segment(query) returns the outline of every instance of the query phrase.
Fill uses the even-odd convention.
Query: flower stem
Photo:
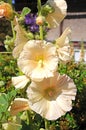
[[[15,39],[16,36],[15,33],[13,25],[13,21],[11,21],[11,26],[13,35],[13,39]]]
[[[49,130],[48,122],[45,118],[45,130]]]
[[[12,54],[12,52],[0,52],[0,54]]]
[[[40,29],[40,39],[43,40],[43,28],[41,24]]]
[[[38,15],[41,15],[41,0],[37,0],[38,4],[37,2],[38,11]]]
[[[32,120],[31,122],[31,116],[29,111],[28,110],[26,111],[27,117],[27,123],[28,125],[31,124]]]
[[[38,16],[39,16],[43,15],[41,13],[41,0],[37,0],[38,4],[37,2],[38,12]],[[40,32],[40,39],[43,40],[43,26],[41,25],[39,26]]]
[[[12,5],[12,0],[8,0],[8,3]]]

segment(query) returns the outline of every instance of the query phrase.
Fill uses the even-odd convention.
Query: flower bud
[[[0,19],[2,17],[6,17],[8,19],[12,18],[13,14],[13,10],[11,5],[8,3],[3,2],[1,3],[0,4]]]
[[[36,19],[36,24],[39,25],[43,25],[45,21],[45,18],[42,16],[38,16]]]

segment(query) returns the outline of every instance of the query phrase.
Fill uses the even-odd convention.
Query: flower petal
[[[48,14],[48,17],[47,15],[46,19],[50,25],[51,28],[54,27],[58,26],[61,21],[63,20],[66,15],[67,5],[65,0],[48,0],[47,3],[51,5],[55,10],[53,13]]]
[[[57,54],[60,60],[65,61],[65,62],[70,60],[71,58],[70,54],[70,50],[71,48],[69,44],[69,40],[68,35],[69,35],[71,31],[70,28],[66,28],[62,35],[56,40]]]
[[[23,76],[13,77],[12,78],[12,82],[16,89],[20,89],[24,88],[26,84],[30,81],[30,79],[24,75]]]
[[[69,45],[69,40],[68,36],[71,32],[71,30],[68,26],[68,28],[66,28],[60,37],[56,39],[56,44],[60,47],[62,47],[66,45]]]
[[[18,58],[24,46],[28,40],[25,34],[25,32],[23,28],[19,25],[18,20],[16,17],[16,24],[15,29],[16,33],[15,46],[14,51],[13,49],[13,54],[14,58]]]
[[[40,81],[47,77],[50,77],[54,75],[52,74],[56,71],[58,63],[58,59],[56,51],[56,48],[52,43],[40,40],[29,40],[31,41],[27,42],[23,49],[23,50],[20,55],[18,59],[18,65],[21,70],[24,74],[28,76],[33,80]]]
[[[28,100],[23,98],[15,98],[15,99],[12,104],[10,110],[11,115],[15,115],[19,112],[26,110],[30,109],[29,108]]]
[[[55,120],[57,119],[72,109],[72,100],[75,100],[76,92],[76,87],[72,79],[71,79],[66,75],[61,75],[58,73],[54,73],[54,77],[44,79],[40,82],[34,82],[33,80],[27,90],[27,94],[29,103],[31,109],[45,118],[49,120]]]

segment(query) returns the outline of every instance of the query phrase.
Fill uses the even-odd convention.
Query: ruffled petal
[[[31,109],[45,118],[49,120],[55,120],[62,116],[62,115],[66,114],[66,112],[70,111],[72,108],[72,100],[75,100],[76,92],[77,92],[76,87],[72,79],[71,79],[66,75],[61,75],[58,73],[54,73],[54,76],[53,77],[44,79],[40,82],[33,82],[35,81],[31,82],[31,83],[27,90],[27,94],[29,103]]]
[[[30,80],[29,78],[24,75],[23,76],[13,77],[12,78],[12,82],[16,89],[21,89],[25,87],[26,85]]]
[[[48,0],[47,3],[51,5],[55,10],[53,13],[48,14],[48,17],[47,15],[46,19],[50,25],[51,29],[53,27],[57,27],[62,20],[63,20],[66,15],[67,7],[66,1],[64,0]]]
[[[50,42],[43,41],[39,40],[31,40],[24,46],[23,50],[20,55],[18,59],[18,65],[19,67],[22,72],[33,80],[36,81],[40,81],[44,79],[45,78],[53,76],[53,74],[56,70],[58,65],[58,59],[56,51],[56,46],[55,46]]]

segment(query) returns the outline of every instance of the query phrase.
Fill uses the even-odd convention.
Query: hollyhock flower
[[[3,2],[1,2],[0,5],[0,19],[2,17],[6,17],[8,19],[12,18],[13,14],[13,10],[10,4]]]
[[[72,109],[72,100],[76,99],[75,98],[76,92],[76,87],[72,79],[71,79],[66,75],[61,75],[57,73],[56,74],[55,72],[54,77],[48,78],[46,78],[40,82],[32,82],[28,88],[27,90],[27,94],[29,103],[31,109],[45,118],[49,120],[55,120],[57,119]]]
[[[12,77],[12,82],[16,89],[21,89],[25,87],[28,82],[30,82],[30,79],[24,75],[20,76],[14,77]]]
[[[18,59],[18,65],[19,67],[25,75],[27,75],[28,78],[29,76],[32,80],[39,81],[43,80],[44,78],[51,77],[53,76],[53,72],[56,71],[58,62],[58,58],[56,52],[56,48],[52,43],[40,40],[31,40],[27,42],[24,47],[23,50],[20,55]]]
[[[66,28],[62,35],[58,38],[56,40],[57,54],[60,60],[64,61],[65,62],[70,60],[71,56],[70,55],[70,51],[71,47],[70,47],[68,35],[69,35],[71,31],[70,28]]]
[[[28,110],[29,108],[28,100],[24,98],[15,98],[15,99],[12,104],[10,108],[10,111],[11,115],[17,115],[17,113],[25,110]]]
[[[14,29],[16,32],[16,38],[14,42],[15,44],[15,48],[13,50],[13,56],[14,58],[18,58],[22,50],[24,45],[25,45],[28,40],[25,34],[26,34],[22,27],[19,25],[17,17],[16,19],[15,17],[16,25]]]
[[[61,21],[63,20],[66,15],[67,5],[65,0],[48,0],[47,3],[55,9],[55,11],[49,14],[48,15],[46,18],[46,19],[50,25],[51,28],[54,27],[58,26]]]

